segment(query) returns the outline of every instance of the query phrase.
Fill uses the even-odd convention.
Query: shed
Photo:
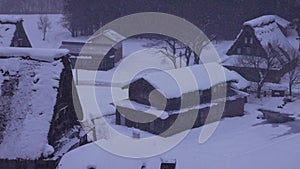
[[[268,83],[266,84],[266,88],[268,88],[271,92],[271,96],[274,97],[284,97],[287,91],[288,91],[288,87],[282,84],[277,84]]]
[[[115,63],[119,62],[122,58],[122,42],[120,42],[123,38],[122,36],[111,30],[107,30],[102,33],[95,35],[91,37],[85,42],[67,41],[63,41],[60,47],[62,49],[69,49],[71,56],[71,61],[72,67],[77,69],[96,70],[102,70],[106,71],[112,69],[115,65]],[[118,43],[115,45],[113,44]]]
[[[211,108],[214,113],[218,114],[218,107],[222,104],[220,100],[225,99],[225,107],[224,112],[219,112],[224,117],[240,116],[244,114],[244,105],[247,94],[239,91],[233,88],[232,83],[237,83],[239,78],[232,72],[216,63],[209,63],[204,65],[197,65],[173,70],[150,72],[130,83],[129,88],[129,99],[120,101],[116,103],[117,111],[116,123],[120,125],[124,125],[137,128],[151,132],[151,133],[160,134],[164,132],[172,126],[174,121],[180,119],[180,126],[176,126],[165,135],[167,136],[195,127],[199,127],[205,123]],[[212,122],[218,120],[217,115],[209,121]],[[221,73],[214,70],[222,70],[224,74]]]

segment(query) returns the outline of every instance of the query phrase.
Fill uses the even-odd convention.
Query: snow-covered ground
[[[245,107],[245,115],[242,117],[226,118],[221,121],[217,129],[207,142],[199,144],[199,136],[204,127],[191,130],[185,139],[172,149],[164,153],[148,158],[138,158],[132,159],[115,155],[101,148],[97,144],[91,143],[78,148],[66,154],[62,159],[59,165],[59,169],[78,168],[86,168],[89,166],[93,166],[97,168],[140,168],[144,164],[149,168],[160,168],[161,158],[166,159],[176,159],[177,163],[177,169],[186,168],[192,169],[201,168],[217,169],[221,168],[226,169],[240,169],[266,168],[279,169],[283,168],[296,169],[299,167],[297,158],[300,151],[297,147],[300,137],[300,112],[298,111],[299,99],[293,103],[289,103],[279,111],[294,114],[296,121],[283,124],[269,124],[256,117],[262,113],[256,110],[260,108],[275,109],[283,103],[283,98],[274,98],[268,97],[260,99],[255,98],[251,95]],[[128,91],[119,88],[130,79],[128,74],[132,74],[144,66],[142,63],[152,64],[156,66],[160,69],[170,69],[173,67],[172,62],[167,62],[160,57],[154,58],[149,55],[143,55],[141,56],[139,52],[145,49],[145,44],[150,43],[145,40],[127,42],[128,47],[123,51],[125,56],[129,56],[133,53],[137,52],[136,57],[132,60],[128,60],[132,57],[125,58],[123,66],[120,62],[117,67],[107,72],[95,72],[79,70],[79,80],[82,79],[82,82],[77,88],[82,101],[83,108],[90,114],[90,118],[98,117],[109,115],[106,120],[115,130],[130,137],[133,133],[133,129],[122,126],[115,125],[114,109],[111,104],[113,101],[112,93],[116,95],[117,99],[122,99],[128,97]],[[233,41],[219,41],[213,43],[222,61],[227,58],[226,53]],[[107,134],[109,135],[104,142],[115,142],[119,143],[120,148],[128,144],[122,143],[113,132]],[[153,135],[139,130],[142,138],[154,137]],[[157,143],[153,143],[153,147],[144,147],[144,149],[154,150]],[[95,107],[91,106],[91,95],[95,96],[93,101]],[[112,80],[115,74],[119,74],[115,80]],[[131,151],[139,151],[139,148],[133,149]],[[90,85],[96,83],[96,88]],[[97,113],[99,108],[102,114]],[[297,46],[294,41],[292,46]],[[294,38],[290,38],[291,43]]]
[[[63,15],[59,14],[49,14],[45,15],[33,14],[11,15],[7,15],[1,14],[0,17],[3,18],[21,18],[24,20],[23,25],[26,33],[30,41],[33,48],[59,48],[60,45],[62,40],[70,39],[71,35],[70,31],[66,28],[62,26],[62,19]],[[42,40],[43,38],[42,32],[38,29],[38,25],[37,24],[39,20],[40,16],[46,16],[48,17],[51,24],[51,28],[48,31],[46,35],[46,40],[44,41]]]
[[[194,169],[201,167],[202,168],[217,169],[221,168],[226,169],[240,169],[266,168],[279,169],[283,168],[295,169],[299,167],[298,158],[300,151],[298,148],[300,136],[300,128],[299,117],[300,113],[297,109],[300,102],[298,101],[286,105],[285,110],[289,112],[296,113],[297,119],[296,121],[283,124],[268,124],[263,120],[255,118],[261,113],[256,110],[262,106],[273,107],[281,104],[283,98],[270,98],[256,99],[251,97],[249,102],[245,108],[246,113],[243,117],[227,118],[222,120],[216,131],[208,141],[203,144],[198,143],[198,139],[202,128],[195,129],[191,130],[190,134],[180,143],[175,147],[169,151],[159,155],[149,158],[133,159],[120,157],[112,154],[102,149],[93,143],[81,147],[65,155],[62,159],[59,165],[59,169],[80,168],[85,168],[90,165],[98,166],[96,168],[125,168],[140,168],[144,162],[148,168],[159,168],[160,162],[160,158],[167,159],[176,159],[177,163],[177,169],[185,168]],[[115,129],[121,128],[121,132],[126,132],[130,136],[133,130],[125,127],[116,126]],[[106,141],[114,141],[114,134]],[[156,147],[154,143],[152,147],[147,147],[149,150]],[[139,151],[139,149],[134,149],[131,151]],[[119,142],[120,146],[126,146]],[[145,133],[141,132],[142,136]]]

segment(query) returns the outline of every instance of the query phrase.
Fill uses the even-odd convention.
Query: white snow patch
[[[21,17],[15,16],[14,15],[6,16],[1,15],[0,18],[0,22],[8,22],[15,23],[19,22],[23,20]]]
[[[44,148],[43,155],[43,157],[47,158],[48,157],[54,153],[54,149],[51,145],[47,144],[46,144]]]
[[[237,89],[241,90],[246,88],[250,86],[251,85],[250,82],[243,77],[238,73],[234,71],[230,71],[236,78],[238,82],[237,83],[233,83],[232,86],[233,86]]]
[[[244,23],[244,27],[246,25],[253,27],[261,27],[271,23],[274,22],[278,24],[284,28],[287,28],[289,26],[290,22],[276,15],[265,15],[260,17],[259,17],[252,20],[248,21]]]
[[[14,34],[16,29],[16,25],[14,24],[1,24],[0,22],[0,46],[5,47],[9,47],[11,45],[13,37],[14,37]]]
[[[68,50],[64,49],[46,49],[28,48],[9,47],[2,47],[4,48],[0,48],[0,56],[5,56],[24,57],[30,57],[30,58],[42,61],[52,62],[53,61],[56,59],[58,59],[63,56],[67,55],[69,52]]]

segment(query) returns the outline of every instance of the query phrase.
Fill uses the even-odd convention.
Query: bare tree
[[[289,95],[292,96],[293,91],[292,91],[294,86],[300,84],[300,71],[298,65],[296,68],[289,72],[288,72],[289,88]]]
[[[40,16],[39,19],[38,23],[37,21],[38,29],[42,32],[43,36],[43,41],[47,40],[46,39],[46,35],[49,29],[51,29],[51,22],[48,17],[49,16]]]
[[[211,40],[208,39],[203,37],[196,38],[193,42],[192,40],[189,45],[186,45],[178,40],[170,37],[165,36],[161,36],[159,40],[153,43],[151,43],[147,44],[147,47],[160,46],[167,52],[171,52],[173,60],[177,60],[175,59],[178,58],[182,59],[181,57],[185,58],[186,65],[189,66],[191,61],[192,56],[194,60],[193,64],[200,64],[200,55],[203,50],[206,46],[210,44]],[[216,35],[211,38],[212,40],[216,38]],[[165,52],[162,53],[166,54]]]
[[[163,54],[170,59],[173,63],[176,69],[177,67],[178,69],[177,63],[177,59],[182,57],[182,50],[186,49],[185,48],[184,44],[177,40],[173,38],[165,36],[161,36],[160,35],[159,40],[147,44],[146,47],[161,47],[161,53]]]
[[[279,67],[283,65],[277,60],[277,58],[279,55],[278,51],[274,50],[275,49],[271,46],[273,45],[268,44],[267,57],[251,56],[242,56],[237,59],[237,65],[240,67],[245,67],[252,68],[254,72],[253,73],[256,77],[257,75],[256,83],[257,87],[256,89],[257,97],[260,98],[261,96],[261,91],[272,69]]]
[[[292,96],[293,91],[292,91],[294,86],[300,84],[300,68],[298,56],[299,56],[298,52],[295,51],[293,54],[293,61],[291,66],[294,68],[292,69],[287,73],[288,77],[289,89],[289,95]]]

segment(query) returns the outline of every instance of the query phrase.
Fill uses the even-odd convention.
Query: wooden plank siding
[[[117,106],[116,117],[116,124],[139,129],[155,134],[158,134],[165,137],[190,129],[195,128],[217,121],[222,117],[227,117],[244,116],[244,104],[245,98],[239,98],[235,100],[226,101],[224,110],[222,113],[220,118],[219,115],[222,107],[222,103],[213,106],[200,109],[195,109],[189,110],[185,112],[181,112],[180,114],[170,114],[168,118],[164,119],[158,118],[156,116],[142,112],[142,111],[131,109],[119,106]],[[209,119],[207,118],[209,113],[211,113]],[[123,124],[121,119],[123,117]]]
[[[213,86],[212,88],[201,91],[196,91],[187,93],[183,93],[181,97],[173,98],[166,98],[160,91],[156,89],[148,82],[142,78],[134,82],[129,85],[129,99],[137,102],[138,103],[144,104],[150,106],[150,105],[159,109],[160,110],[171,111],[178,110],[182,108],[185,108],[201,104],[210,103],[212,96],[211,97],[212,89],[214,88],[218,88],[218,86]],[[226,88],[227,92],[227,93],[226,97],[231,96],[235,94],[230,87],[230,83],[228,83]],[[199,98],[200,99],[195,99],[195,98]]]
[[[260,42],[255,35],[254,32],[253,28],[249,26],[244,26],[244,27],[238,38],[231,47],[226,54],[227,55],[236,55],[255,56],[267,58],[267,54]]]

